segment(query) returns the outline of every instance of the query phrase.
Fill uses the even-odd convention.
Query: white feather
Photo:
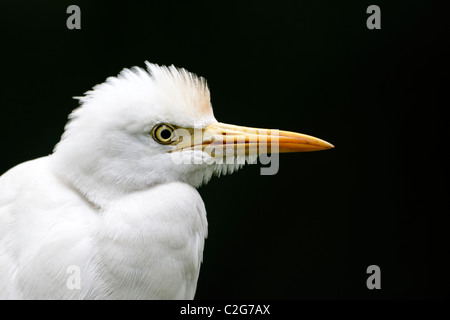
[[[195,293],[207,230],[206,212],[203,202],[195,188],[209,181],[213,174],[229,174],[255,159],[242,158],[232,164],[225,164],[173,165],[167,146],[156,143],[149,134],[155,124],[166,122],[179,126],[200,127],[216,122],[210,103],[209,91],[204,80],[182,69],[161,67],[147,63],[147,71],[139,68],[126,69],[117,77],[112,77],[79,99],[81,106],[72,113],[61,140],[52,155],[21,164],[0,177],[0,298],[27,299],[95,299],[117,298],[138,299],[192,299]],[[70,266],[79,267],[81,273],[79,289],[68,286]],[[194,157],[205,158],[206,154],[200,151],[192,151]]]

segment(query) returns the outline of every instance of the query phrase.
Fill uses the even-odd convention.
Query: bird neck
[[[73,162],[62,157],[59,156],[55,153],[50,155],[51,167],[56,175],[70,188],[82,195],[82,196],[96,208],[106,208],[113,201],[123,197],[138,190],[143,189],[137,187],[132,184],[119,183],[116,181],[112,181],[109,177],[104,175],[92,168],[86,163]]]

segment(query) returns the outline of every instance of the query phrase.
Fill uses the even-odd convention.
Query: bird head
[[[139,68],[125,69],[116,77],[110,77],[103,83],[96,86],[82,97],[78,97],[81,105],[71,113],[62,138],[51,157],[57,173],[95,203],[101,203],[121,194],[144,189],[156,184],[177,181],[184,182],[196,187],[209,181],[213,175],[232,173],[247,161],[254,161],[258,155],[266,153],[315,151],[332,148],[331,144],[315,137],[292,132],[244,127],[220,123],[215,119],[210,101],[210,94],[205,80],[183,69],[155,65],[146,62],[146,70]]]

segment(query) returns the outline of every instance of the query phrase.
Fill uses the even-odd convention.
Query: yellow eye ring
[[[157,124],[152,130],[152,137],[153,137],[155,141],[161,144],[169,144],[174,141],[174,128],[171,126],[167,124]]]

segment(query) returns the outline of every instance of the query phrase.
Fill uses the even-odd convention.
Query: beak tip
[[[321,145],[324,151],[325,150],[331,149],[335,147],[334,145],[326,141],[322,140],[320,141],[321,143]]]

